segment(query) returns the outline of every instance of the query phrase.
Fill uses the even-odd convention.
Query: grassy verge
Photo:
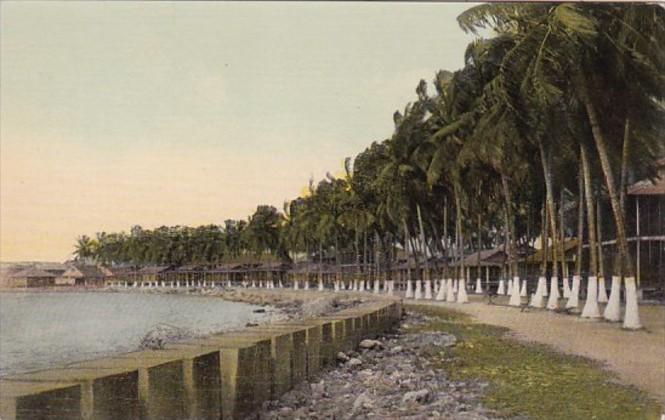
[[[597,364],[587,359],[562,354],[547,346],[536,344],[525,344],[507,336],[508,329],[483,324],[473,323],[467,315],[446,308],[407,306],[407,310],[434,316],[435,320],[428,325],[411,327],[410,332],[427,331],[442,331],[455,335],[458,339],[458,345],[428,356],[454,380],[479,380],[491,384],[483,398],[483,404],[506,416],[526,416],[533,419],[660,419],[661,406],[643,392],[632,387],[619,384],[614,375],[604,370]]]

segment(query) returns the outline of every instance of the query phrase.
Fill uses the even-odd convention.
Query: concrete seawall
[[[140,351],[102,359],[71,364],[64,367],[16,375],[0,381],[0,419],[241,419],[246,418],[265,401],[278,398],[298,383],[313,377],[324,367],[334,363],[337,352],[355,348],[362,339],[375,337],[398,323],[402,313],[401,303],[394,300],[377,300],[325,316],[250,328],[171,345],[163,350]]]

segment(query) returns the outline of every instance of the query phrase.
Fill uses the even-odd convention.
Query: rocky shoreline
[[[488,385],[483,383],[451,381],[445,373],[429,361],[428,354],[437,353],[457,344],[457,337],[444,333],[409,333],[410,327],[430,322],[427,316],[408,313],[403,320],[402,326],[392,334],[382,336],[377,340],[363,340],[358,351],[338,354],[336,366],[323,372],[314,382],[301,384],[278,400],[266,403],[257,415],[260,420],[293,419],[390,419],[394,418],[413,419],[445,418],[458,419],[489,419],[500,418],[492,411],[482,406],[479,399]]]
[[[337,293],[310,291],[305,293],[286,289],[273,290],[232,288],[222,288],[210,289],[191,288],[187,289],[142,289],[135,291],[130,289],[130,293],[186,294],[192,296],[215,297],[228,301],[245,303],[265,307],[254,311],[267,314],[261,321],[249,323],[244,327],[250,327],[304,318],[328,315],[373,300],[372,297],[355,296],[348,293]],[[140,348],[156,350],[164,348],[166,344],[192,338],[191,334],[187,331],[175,328],[166,324],[159,324],[143,337]],[[126,289],[119,289],[107,288],[106,292],[126,292]],[[236,329],[229,329],[223,331],[232,331]]]
[[[199,288],[163,289],[140,289],[136,290],[130,289],[107,288],[103,291],[122,293],[147,293],[170,294],[185,294],[195,296],[216,297],[224,300],[249,304],[266,307],[266,311],[273,312],[273,316],[267,322],[290,320],[305,317],[328,315],[338,311],[381,298],[371,295],[362,295],[351,293],[334,293],[330,291],[319,292],[314,290],[306,291],[296,291],[289,289],[275,289],[271,290],[254,288],[225,288],[203,289]]]

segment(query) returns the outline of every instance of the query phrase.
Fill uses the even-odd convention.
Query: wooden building
[[[13,274],[9,278],[7,283],[8,287],[21,287],[26,288],[55,286],[56,275],[36,267],[30,267]]]
[[[463,261],[466,272],[466,279],[472,281],[479,278],[487,285],[497,283],[502,275],[503,269],[506,263],[507,256],[502,245],[494,248],[480,251],[480,259],[477,252],[470,253],[465,257]],[[450,263],[450,267],[455,268],[459,267],[460,261]]]
[[[665,297],[665,157],[658,161],[658,172],[659,178],[641,180],[627,187],[626,219],[629,247],[636,263],[636,276],[641,289],[648,293],[655,292]],[[615,241],[607,241],[608,245],[615,246]]]
[[[108,277],[109,271],[102,268],[91,264],[74,263],[76,264],[70,264],[65,272],[56,278],[55,283],[58,286],[73,286],[96,287],[104,286],[106,278]]]
[[[565,262],[564,269],[564,273],[559,273],[559,277],[563,275],[569,278],[574,274],[575,264],[577,260],[577,248],[578,242],[577,238],[568,238],[564,240],[563,249]],[[535,279],[539,277],[542,271],[543,249],[538,249],[526,258],[526,263],[527,277],[530,278]],[[559,246],[555,250],[551,245],[547,247],[547,277],[551,276],[553,259],[553,252],[556,252],[557,260],[558,264],[561,264],[561,250]]]

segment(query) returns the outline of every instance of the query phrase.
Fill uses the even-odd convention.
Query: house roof
[[[574,255],[578,242],[576,238],[566,239],[564,243],[564,252],[567,256]],[[543,249],[539,249],[533,254],[528,257],[527,260],[528,263],[541,263],[543,255]],[[552,262],[552,246],[547,246],[547,260]],[[557,260],[559,257],[559,250],[557,250]]]
[[[64,264],[60,263],[38,263],[34,266],[37,268],[44,271],[50,272],[57,275],[64,273],[68,268],[68,266]]]
[[[82,277],[90,278],[105,277],[106,273],[99,267],[95,265],[87,264],[74,264],[73,266],[80,274],[81,272]]]
[[[291,265],[283,262],[264,262],[259,268],[259,269],[266,270],[283,270],[288,269],[292,266]]]
[[[147,267],[143,267],[136,272],[139,274],[158,274],[167,271],[172,267],[169,266],[145,266]]]
[[[29,267],[24,270],[18,272],[11,275],[11,277],[16,278],[54,278],[57,276],[54,274],[36,267]]]
[[[290,271],[293,273],[307,273],[305,272],[314,273],[318,273],[320,272],[325,273],[334,272],[333,267],[328,264],[310,263],[309,265],[305,264],[298,264],[297,266],[293,266]]]
[[[243,265],[239,263],[224,263],[216,266],[216,268],[212,271],[217,272],[230,272],[239,270],[243,268]]]
[[[660,178],[653,180],[641,180],[627,187],[627,195],[665,195],[665,176],[660,175]]]
[[[503,247],[496,247],[494,248],[480,251],[480,266],[502,266],[505,262],[506,256],[503,250]],[[465,266],[470,267],[474,267],[478,265],[478,254],[479,253],[475,252],[470,254],[465,257],[463,262]],[[454,262],[449,265],[452,266],[458,266],[460,262]]]
[[[665,157],[664,157],[656,161],[656,165],[658,168],[658,178],[652,179],[643,179],[627,187],[627,195],[665,195]]]
[[[202,271],[205,268],[199,265],[189,264],[191,265],[186,265],[180,266],[175,269],[175,271],[182,272]]]
[[[135,271],[133,267],[129,266],[113,266],[115,267],[110,267],[107,269],[110,274],[108,275],[121,275],[125,274],[132,273]]]

